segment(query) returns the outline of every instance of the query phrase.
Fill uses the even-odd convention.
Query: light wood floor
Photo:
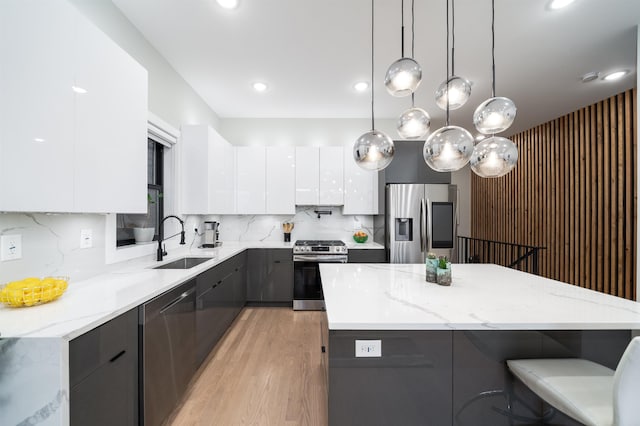
[[[171,426],[196,425],[327,425],[327,403],[325,378],[321,364],[321,347],[320,324],[324,312],[295,312],[288,308],[245,308],[207,359],[194,379],[183,403],[172,416]]]

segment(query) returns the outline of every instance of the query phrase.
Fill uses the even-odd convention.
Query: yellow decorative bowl
[[[0,289],[0,302],[11,307],[21,307],[38,305],[52,301],[60,297],[66,290],[68,286],[69,277],[46,277],[42,279],[33,277],[8,283]]]

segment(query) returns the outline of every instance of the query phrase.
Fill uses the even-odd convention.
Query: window
[[[163,160],[163,153],[164,149],[163,145],[149,138],[148,141],[148,161],[147,165],[148,181],[148,188],[147,197],[148,205],[147,214],[117,214],[117,227],[116,231],[117,235],[117,247],[136,244],[136,238],[134,228],[153,228],[153,240],[156,241],[159,237],[159,223],[164,213],[163,201],[164,201],[163,179],[164,175]],[[150,234],[146,241],[149,242]]]

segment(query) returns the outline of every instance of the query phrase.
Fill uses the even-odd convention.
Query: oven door
[[[347,257],[338,255],[294,255],[294,293],[293,310],[324,310],[325,308],[319,267],[319,263],[347,263]]]

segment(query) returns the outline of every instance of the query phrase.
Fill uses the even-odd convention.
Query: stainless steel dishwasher
[[[195,310],[195,280],[191,280],[149,301],[140,308],[142,368],[141,393],[143,424],[149,426],[161,425],[180,401],[196,369]]]

